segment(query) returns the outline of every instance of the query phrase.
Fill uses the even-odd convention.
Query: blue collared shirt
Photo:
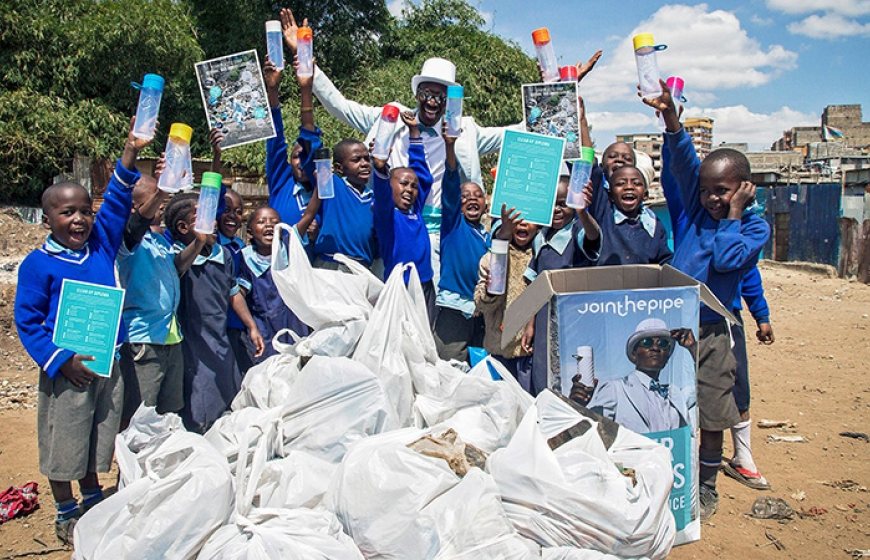
[[[650,237],[654,237],[656,228],[656,216],[649,208],[642,206],[636,219],[639,220],[644,229],[649,235]],[[613,208],[613,216],[615,224],[619,224],[625,221],[629,221],[633,220],[623,213],[615,206]]]
[[[200,254],[196,255],[195,259],[191,266],[201,266],[210,261],[223,265],[225,261],[223,246],[217,243],[212,245],[211,252],[207,257]],[[186,245],[180,241],[176,241],[173,246],[173,252],[178,253],[185,249]],[[230,298],[239,292],[239,284],[234,280],[234,285],[230,291]]]

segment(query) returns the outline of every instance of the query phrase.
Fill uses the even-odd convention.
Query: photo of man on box
[[[626,341],[626,354],[630,362],[635,365],[635,370],[624,377],[601,381],[595,389],[588,407],[633,431],[642,434],[670,430],[689,425],[689,411],[696,406],[696,401],[679,387],[666,383],[660,377],[678,345],[685,348],[694,361],[696,340],[692,330],[687,328],[669,329],[663,320],[656,318],[642,320]]]

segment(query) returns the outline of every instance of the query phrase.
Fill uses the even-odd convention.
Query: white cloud
[[[681,75],[686,81],[686,95],[690,100],[698,92],[712,92],[717,90],[751,87],[766,84],[783,72],[796,66],[797,54],[779,45],[764,47],[755,39],[749,36],[734,13],[721,10],[709,11],[706,3],[695,6],[677,5],[664,5],[647,20],[642,22],[610,52],[605,52],[605,58],[583,83],[586,98],[592,103],[634,98],[637,79],[631,37],[638,32],[653,32],[658,43],[669,45],[668,49],[657,54],[662,76]]]
[[[405,5],[405,0],[391,0],[387,3],[387,7],[391,15],[396,18],[402,18],[402,10]]]
[[[638,112],[590,112],[587,117],[589,123],[596,137],[603,138],[598,134],[599,130],[617,133],[624,133],[643,132],[655,130],[657,126],[657,120],[651,108],[648,113]]]
[[[760,26],[771,26],[775,21],[771,18],[765,18],[760,16],[754,13],[750,18],[751,23]]]
[[[767,0],[767,4],[769,8],[790,14],[801,14],[822,11],[841,14],[847,16],[859,16],[870,14],[870,0]]]
[[[781,136],[783,131],[796,126],[820,126],[820,118],[817,114],[803,113],[785,106],[771,113],[755,113],[743,105],[713,108],[693,108],[686,111],[684,117],[701,116],[706,116],[714,119],[714,146],[722,142],[748,142],[751,149],[766,149]]]
[[[820,15],[813,14],[800,21],[789,24],[788,29],[791,33],[819,39],[834,39],[839,37],[861,35],[870,35],[870,23],[862,23],[835,13],[828,13]]]

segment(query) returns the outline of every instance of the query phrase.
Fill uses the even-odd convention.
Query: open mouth
[[[69,237],[72,242],[82,243],[87,240],[88,232],[87,228],[81,227],[77,227],[69,229]]]
[[[432,122],[438,118],[438,110],[424,105],[422,112],[423,116],[429,121]]]
[[[409,193],[402,193],[400,199],[404,202],[405,202],[410,205],[414,203],[413,196]]]
[[[223,223],[224,228],[229,230],[233,230],[234,231],[238,229],[240,224],[236,220],[232,219],[226,219]]]
[[[530,236],[528,231],[518,230],[514,234],[516,241],[521,244],[525,244],[529,240]]]

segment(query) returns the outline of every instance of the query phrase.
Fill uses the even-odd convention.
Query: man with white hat
[[[683,346],[694,356],[695,339],[691,329],[669,329],[662,319],[650,318],[640,322],[626,343],[626,355],[635,366],[635,371],[622,378],[602,381],[596,388],[588,407],[633,431],[642,434],[669,430],[689,425],[689,412],[697,403],[686,391],[671,384],[664,383],[660,376],[678,345]]]

